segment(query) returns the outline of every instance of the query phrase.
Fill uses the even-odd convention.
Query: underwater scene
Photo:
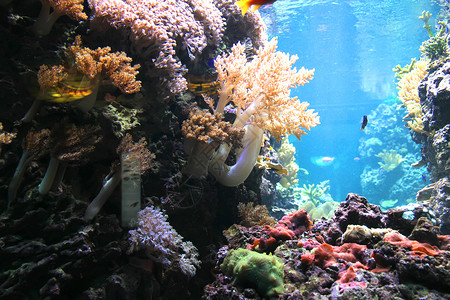
[[[0,299],[78,299],[82,300],[185,299],[225,300],[234,299],[450,299],[450,0],[21,0],[0,0]]]

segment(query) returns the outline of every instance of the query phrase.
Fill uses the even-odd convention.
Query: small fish
[[[366,126],[368,122],[368,120],[367,115],[364,115],[361,122],[361,129],[359,130],[364,130],[364,129]]]
[[[422,174],[421,177],[423,182],[426,182],[427,180],[427,179],[426,175]]]
[[[335,158],[336,157],[322,156],[315,156],[310,158],[310,161],[314,164],[321,167],[325,167],[330,165],[334,162]]]
[[[242,15],[245,15],[250,8],[251,8],[250,12],[256,11],[257,9],[263,5],[268,5],[272,4],[277,0],[243,0],[241,1],[237,1],[236,4],[237,5],[241,8],[242,12]]]

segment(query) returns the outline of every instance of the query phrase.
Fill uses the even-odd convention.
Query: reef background
[[[77,22],[65,16],[58,19],[49,36],[39,37],[29,31],[41,9],[39,1],[20,0],[0,5],[0,29],[2,40],[0,47],[0,94],[2,131],[17,134],[12,142],[1,144],[0,163],[0,257],[0,299],[201,299],[229,299],[258,299],[262,296],[251,287],[232,285],[230,277],[224,275],[219,266],[229,248],[245,247],[266,234],[261,226],[241,226],[229,235],[224,236],[223,231],[244,220],[238,209],[240,203],[266,204],[270,208],[280,197],[275,187],[281,176],[256,167],[245,182],[237,187],[223,187],[210,176],[201,180],[187,178],[180,173],[186,160],[181,129],[183,121],[187,119],[192,102],[197,101],[202,108],[208,107],[194,91],[173,94],[167,80],[182,78],[165,70],[157,69],[127,41],[129,30],[108,27],[104,32],[92,29],[92,18]],[[414,135],[413,139],[422,144],[422,157],[426,161],[432,182],[438,182],[431,191],[430,206],[421,205],[384,212],[363,197],[351,194],[341,203],[334,219],[316,221],[312,229],[277,242],[274,249],[265,249],[283,259],[287,298],[335,297],[339,299],[367,296],[376,291],[380,297],[411,298],[411,286],[418,295],[444,299],[450,292],[448,258],[448,240],[439,236],[449,233],[448,140],[449,122],[448,117],[447,89],[439,89],[438,97],[429,92],[447,75],[448,63],[444,60],[434,68],[420,86],[421,103],[426,116],[425,127],[436,132],[433,138]],[[84,219],[87,206],[101,188],[113,162],[119,159],[116,150],[126,132],[136,140],[145,136],[150,151],[155,157],[149,170],[142,175],[142,207],[151,205],[163,208],[169,217],[168,221],[178,233],[197,247],[201,266],[191,279],[177,269],[168,269],[157,259],[144,259],[145,255],[131,255],[128,229],[120,225],[120,192],[114,192],[93,222]],[[88,113],[81,113],[69,104],[50,103],[42,107],[32,122],[26,123],[20,121],[35,99],[36,75],[42,64],[59,64],[65,49],[73,43],[77,35],[82,35],[83,45],[92,49],[109,46],[115,51],[124,51],[141,67],[138,79],[142,81],[141,91],[133,95],[124,95],[116,88],[107,85],[100,89],[96,106]],[[99,126],[102,139],[88,157],[69,166],[63,182],[46,195],[38,193],[38,187],[45,174],[50,158],[48,153],[38,156],[28,165],[17,197],[8,205],[8,188],[23,151],[22,142],[30,131],[54,128],[62,120],[80,127],[88,125]],[[335,246],[342,245],[342,236],[349,225],[366,225],[377,228],[391,228],[421,243],[428,243],[440,249],[437,254],[429,252],[424,260],[401,245],[393,246],[384,241],[360,238],[352,241],[366,245],[370,250],[357,259],[373,271],[377,264],[391,270],[376,276],[368,270],[358,270],[358,279],[349,282],[363,282],[370,287],[364,290],[358,283],[342,290],[339,273],[350,266],[349,260],[341,260],[338,267],[311,266],[300,258],[306,250],[298,245],[310,239]],[[202,51],[193,53],[179,45],[175,49],[178,60],[196,76],[199,68],[204,82],[212,69],[208,64],[217,54],[229,50],[236,41],[245,42],[251,55],[264,38],[258,13],[243,17],[238,10],[229,8],[233,1],[212,1],[225,19],[226,29],[219,45],[210,42]],[[313,138],[304,137],[297,159],[300,163],[308,152],[316,154],[321,152]],[[304,46],[300,64],[313,68],[322,57],[312,60],[315,49]],[[319,77],[317,85],[301,95],[302,100],[329,99],[329,94],[310,96],[325,79]],[[348,109],[354,118],[346,120],[358,131],[361,112]],[[330,115],[331,103],[325,103],[322,111],[324,124]],[[262,153],[272,157],[277,156],[267,141]],[[334,191],[342,201],[347,193],[346,188]],[[286,49],[281,34],[279,47],[294,54],[296,49]],[[380,262],[369,257],[372,252],[379,253]],[[317,135],[326,136],[327,131],[337,132],[326,127]],[[91,8],[84,2],[84,10],[91,17]],[[309,11],[318,7],[304,6]],[[308,39],[303,39],[303,45],[308,45]],[[105,108],[115,107],[112,113]],[[117,101],[111,105],[111,97]]]

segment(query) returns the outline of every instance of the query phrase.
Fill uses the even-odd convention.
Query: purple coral
[[[145,208],[139,212],[138,216],[137,229],[129,231],[130,235],[129,240],[131,244],[130,252],[144,250],[147,256],[161,263],[166,267],[173,269],[179,269],[185,274],[191,277],[195,275],[196,269],[199,265],[198,254],[197,248],[189,241],[185,242],[182,236],[178,234],[174,228],[167,221],[168,216],[163,211],[158,208],[150,206]]]

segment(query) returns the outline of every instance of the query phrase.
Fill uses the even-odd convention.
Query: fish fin
[[[250,12],[254,12],[255,11],[263,5],[253,5],[250,11]]]
[[[250,7],[251,5],[248,0],[243,0],[241,1],[237,1],[236,4],[237,5],[241,8],[242,12],[242,15],[245,15]]]

